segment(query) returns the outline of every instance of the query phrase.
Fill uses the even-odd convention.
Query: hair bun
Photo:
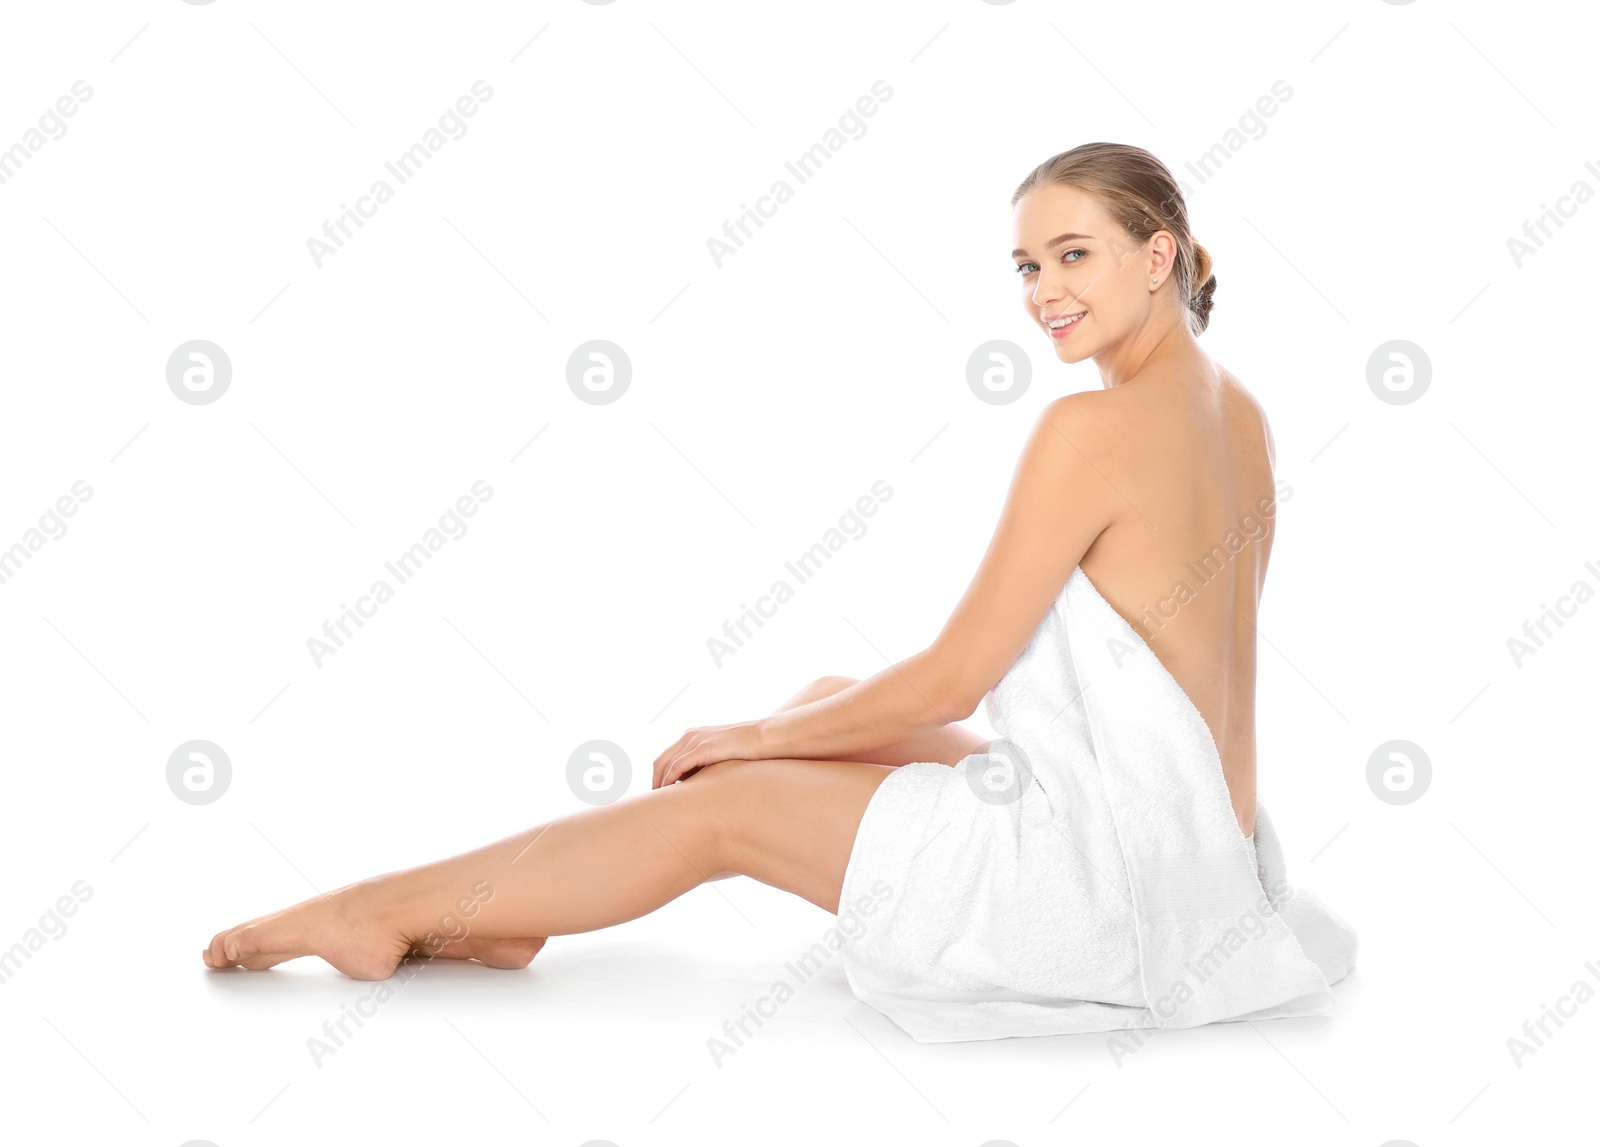
[[[1213,307],[1217,281],[1216,277],[1212,270],[1212,259],[1204,247],[1197,242],[1194,244],[1195,260],[1194,286],[1189,301],[1190,310],[1197,316],[1199,332],[1203,332],[1209,324],[1209,316]]]

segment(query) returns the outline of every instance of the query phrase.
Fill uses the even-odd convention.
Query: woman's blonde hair
[[[1013,208],[1025,193],[1036,186],[1062,184],[1075,186],[1098,197],[1127,233],[1141,246],[1158,230],[1167,230],[1177,239],[1176,291],[1188,304],[1190,330],[1197,336],[1207,328],[1217,283],[1209,253],[1195,239],[1189,227],[1186,206],[1176,181],[1167,167],[1151,153],[1136,146],[1093,141],[1053,156],[1028,174],[1011,198]]]

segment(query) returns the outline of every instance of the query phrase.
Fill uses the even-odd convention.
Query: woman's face
[[[1139,330],[1150,316],[1154,299],[1152,277],[1164,278],[1166,273],[1147,242],[1138,244],[1108,215],[1095,197],[1075,186],[1056,184],[1033,187],[1017,202],[1014,212],[1014,256],[1026,311],[1052,341],[1057,357],[1064,362],[1079,362],[1118,344]],[[1081,316],[1059,329],[1050,329],[1050,321]]]

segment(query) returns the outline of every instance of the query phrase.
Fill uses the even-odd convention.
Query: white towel
[[[1280,842],[1260,801],[1253,838],[1241,833],[1210,730],[1195,705],[1138,634],[1076,567],[1037,632],[984,702],[999,739],[954,767],[921,761],[898,768],[881,783],[865,811],[844,876],[839,915],[849,940],[840,953],[850,989],[922,1043],[1135,1028],[1190,1027],[1209,1022],[1320,1014],[1333,1007],[1329,987],[1354,967],[1356,932],[1312,894],[1289,886]]]

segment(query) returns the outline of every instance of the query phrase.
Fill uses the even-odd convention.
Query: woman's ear
[[[1158,288],[1175,272],[1177,255],[1177,242],[1169,231],[1159,230],[1149,238],[1149,275],[1152,289]]]

